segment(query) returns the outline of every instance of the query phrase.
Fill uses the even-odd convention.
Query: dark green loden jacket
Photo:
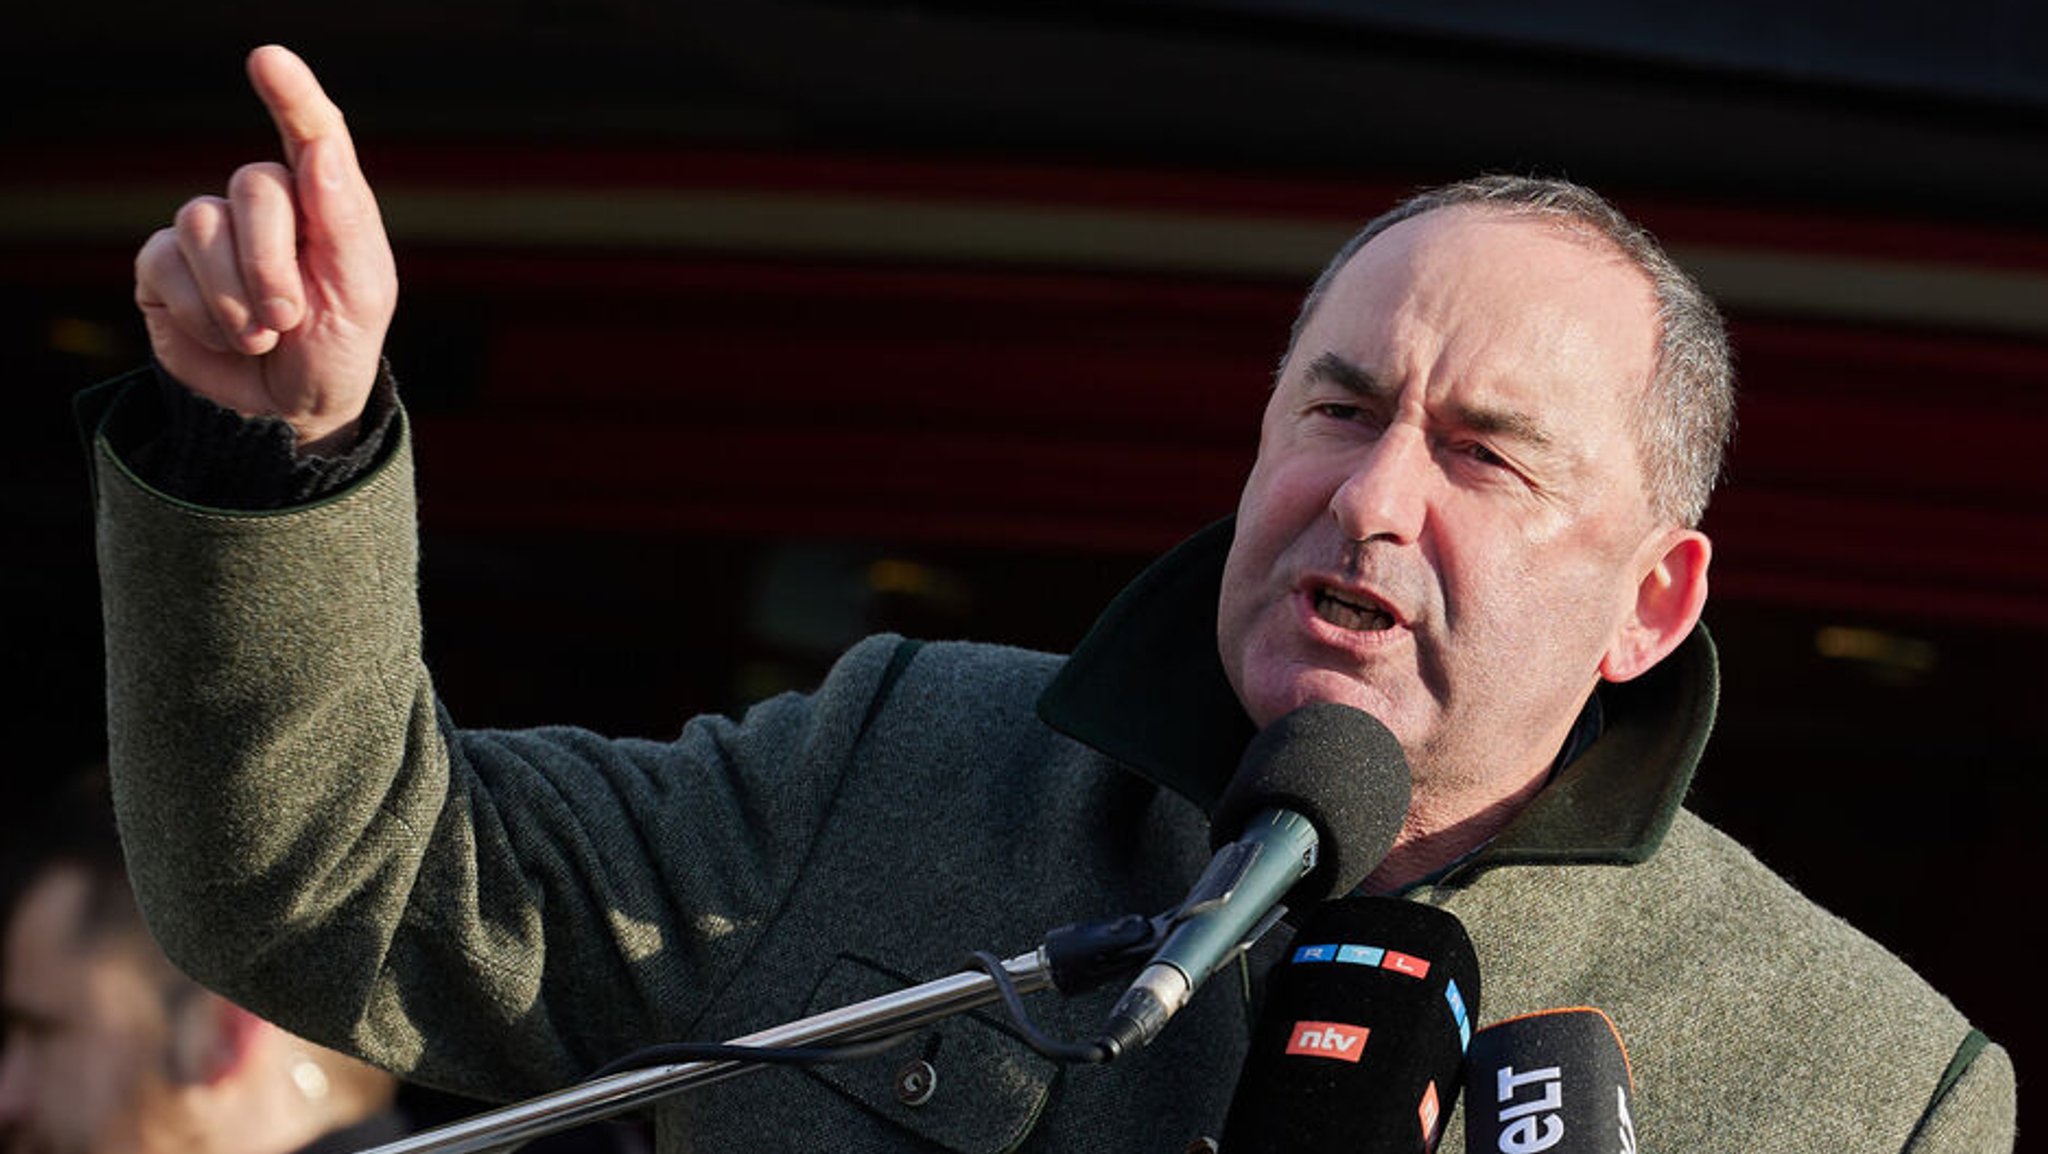
[[[404,444],[371,474],[329,500],[273,513],[232,513],[170,499],[135,478],[103,435],[94,450],[116,802],[138,891],[168,954],[203,980],[287,1027],[449,1090],[512,1099],[559,1087],[618,1054],[662,1039],[723,1040],[956,970],[968,949],[1018,954],[1063,922],[1171,906],[1208,859],[1205,809],[1229,775],[1251,727],[1220,677],[1211,622],[1227,529],[1209,530],[1160,562],[1118,600],[1070,659],[983,645],[871,639],[849,651],[815,693],[764,701],[740,720],[698,717],[672,742],[609,740],[581,730],[462,731],[439,709],[421,659],[411,461]],[[1895,958],[1805,899],[1681,805],[1718,693],[1713,650],[1703,631],[1649,676],[1603,691],[1605,730],[1483,854],[1411,897],[1455,911],[1479,947],[1485,1020],[1582,1003],[1606,1009],[1631,1047],[1643,1150],[1994,1151],[2011,1145],[2015,1092],[2010,1060]],[[667,1102],[657,1120],[662,1149],[1177,1151],[1220,1130],[1251,1015],[1244,983],[1217,979],[1151,1047],[1106,1067],[1058,1068],[1026,1048],[993,1012],[951,1019],[914,1046],[938,1072],[936,1094],[914,1107],[896,1098],[897,1057],[814,1070],[756,1072]],[[1093,1036],[1115,991],[1079,998],[1033,997],[1033,1010],[1055,1035]],[[1457,1116],[1442,1148],[1463,1149]]]

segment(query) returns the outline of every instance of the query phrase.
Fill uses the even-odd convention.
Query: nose
[[[1411,544],[1418,538],[1424,522],[1431,456],[1422,432],[1412,426],[1398,423],[1388,427],[1365,449],[1331,497],[1330,510],[1346,539],[1360,542],[1383,538],[1398,544]]]

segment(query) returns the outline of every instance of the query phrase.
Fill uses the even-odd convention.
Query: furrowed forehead
[[[1538,415],[1524,409],[1452,396],[1425,406],[1434,422],[1459,430],[1491,438],[1516,440],[1536,450],[1549,451],[1556,447],[1556,439]],[[1333,351],[1326,350],[1312,357],[1302,373],[1309,383],[1333,387],[1366,405],[1390,406],[1396,402],[1396,389],[1370,370]]]
[[[1401,221],[1358,251],[1332,285],[1290,359],[1303,380],[1383,402],[1421,379],[1430,393],[1421,403],[1438,426],[1523,444],[1533,451],[1577,457],[1609,452],[1585,441],[1612,423],[1626,424],[1656,368],[1657,316],[1654,293],[1646,276],[1605,238],[1580,228],[1562,226],[1546,216],[1458,205]]]

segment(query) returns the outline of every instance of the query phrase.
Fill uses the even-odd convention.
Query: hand
[[[301,451],[342,450],[352,445],[362,410],[376,380],[385,336],[396,305],[397,281],[391,247],[341,114],[302,59],[280,46],[264,46],[250,53],[246,69],[281,135],[286,161],[249,164],[234,172],[224,197],[197,197],[180,207],[173,226],[152,234],[136,258],[136,296],[159,364],[188,388],[245,416],[280,416],[296,429]]]

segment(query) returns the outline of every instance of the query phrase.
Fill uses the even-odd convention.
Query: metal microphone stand
[[[369,1149],[364,1154],[466,1154],[497,1149],[621,1113],[667,1094],[700,1086],[760,1068],[761,1064],[738,1061],[697,1061],[627,1071],[600,1078]],[[969,970],[732,1040],[733,1045],[778,1047],[866,1041],[913,1029],[995,1001],[1000,995],[993,977]],[[1001,963],[1020,994],[1052,987],[1052,966],[1043,947]]]
[[[998,963],[1019,996],[1049,989],[1072,995],[1139,968],[1179,928],[1202,913],[1224,906],[1261,859],[1260,845],[1241,841],[1218,852],[1180,906],[1150,918],[1133,915],[1061,927],[1049,933],[1039,948]],[[717,1060],[658,1065],[613,1074],[363,1151],[367,1154],[478,1154],[618,1114],[670,1093],[705,1085],[761,1067],[764,1062]],[[789,1047],[855,1043],[889,1037],[1001,999],[1004,994],[990,973],[969,970],[732,1040],[736,1046]],[[1277,905],[1266,911],[1229,953],[1240,953],[1278,921],[1286,907]],[[1119,1051],[1112,1041],[1107,1051],[1085,1060],[1106,1061]],[[1314,865],[1312,854],[1293,866],[1302,874]],[[1231,937],[1245,928],[1232,924]]]

